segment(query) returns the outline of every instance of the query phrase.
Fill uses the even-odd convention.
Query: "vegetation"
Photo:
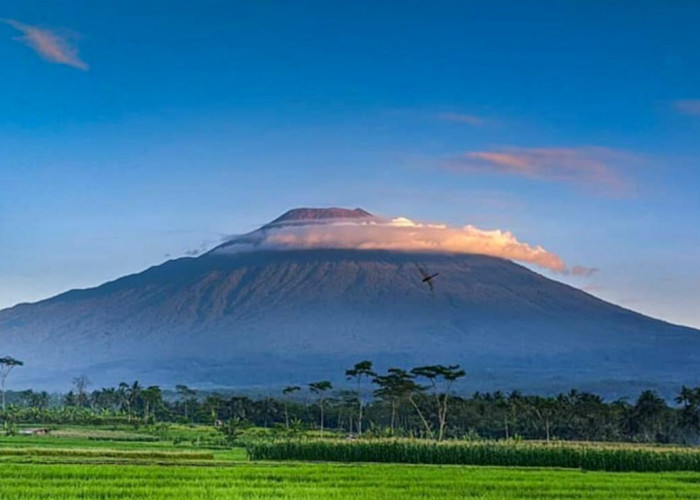
[[[653,471],[700,471],[700,450],[696,451],[682,448],[654,448],[650,447],[586,445],[568,444],[553,444],[513,442],[439,442],[420,440],[363,440],[349,441],[306,439],[307,440],[258,441],[250,443],[247,447],[248,455],[254,460],[294,460],[340,462],[378,462],[499,466],[580,468],[585,470],[626,471],[648,472]]]
[[[2,407],[3,411],[6,410],[6,382],[9,375],[13,369],[17,366],[22,366],[23,362],[14,358],[9,356],[4,357],[0,358],[0,389],[2,393]]]
[[[89,463],[31,464],[5,463],[0,478],[0,499],[23,500],[40,498],[46,500],[67,500],[91,498],[110,499],[145,498],[159,500],[248,499],[279,498],[289,500],[315,498],[334,500],[399,498],[408,500],[432,498],[449,499],[477,498],[484,499],[553,499],[570,498],[593,499],[668,499],[697,497],[697,473],[622,473],[582,472],[573,470],[484,468],[390,465],[291,464],[287,465],[247,464],[231,467],[225,464],[204,466],[172,465],[166,468],[153,464],[93,464]]]
[[[143,498],[178,500],[261,498],[385,499],[468,498],[581,498],[585,499],[696,498],[700,474],[692,472],[613,473],[550,468],[484,467],[390,464],[281,463],[245,462],[243,454],[236,450],[221,449],[201,450],[193,438],[210,430],[207,426],[172,425],[171,436],[180,434],[187,441],[176,444],[172,441],[125,441],[149,435],[157,429],[141,427],[137,430],[109,430],[102,427],[60,427],[47,436],[0,436],[0,462],[4,471],[0,478],[0,499],[74,499],[95,498],[110,499]],[[605,449],[651,449],[648,445],[605,445]],[[348,444],[387,444],[387,439],[358,439]],[[423,445],[449,449],[453,444],[421,441]],[[253,435],[261,429],[246,429],[243,435]],[[528,446],[524,443],[511,442],[508,446]],[[110,437],[118,437],[120,441],[106,441]],[[590,444],[579,444],[580,448],[590,448]],[[87,440],[100,435],[101,441]]]
[[[0,478],[0,499],[65,499],[94,498],[111,499],[140,498],[197,500],[215,498],[326,498],[330,499],[431,498],[617,498],[696,498],[700,474],[693,472],[656,472],[672,463],[680,470],[682,455],[695,456],[699,453],[687,448],[640,444],[538,443],[511,440],[507,442],[391,439],[366,437],[349,440],[325,437],[333,433],[308,430],[293,439],[279,439],[279,435],[292,435],[296,424],[274,428],[256,428],[234,419],[224,422],[235,428],[235,443],[246,442],[252,459],[288,459],[290,449],[308,455],[295,457],[304,460],[341,460],[427,462],[441,465],[380,464],[287,463],[246,462],[243,449],[220,446],[225,442],[214,426],[193,424],[138,424],[138,409],[130,422],[117,425],[52,425],[50,435],[0,435],[0,462],[4,471]],[[486,457],[492,462],[510,466],[494,468],[443,465],[453,461],[457,453],[464,464],[466,457]],[[589,472],[558,468],[568,459],[566,466],[592,469],[633,467],[655,472]],[[539,461],[549,468],[517,468],[524,463],[531,465]],[[269,455],[278,452],[286,445],[287,457]]]
[[[257,398],[198,391],[180,384],[174,393],[165,391],[157,386],[143,386],[139,381],[88,391],[91,383],[84,376],[74,379],[74,389],[60,397],[30,390],[8,393],[8,405],[0,414],[0,420],[10,434],[19,424],[54,425],[62,424],[141,427],[169,423],[214,425],[228,442],[232,442],[248,427],[284,429],[287,435],[317,429],[333,434],[361,434],[368,437],[404,437],[443,440],[470,438],[625,442],[695,444],[700,440],[700,388],[683,387],[671,405],[652,391],[643,391],[634,403],[626,400],[607,401],[595,394],[573,390],[555,397],[524,395],[517,392],[474,393],[470,398],[454,394],[451,385],[465,374],[459,366],[430,365],[407,370],[393,367],[383,374],[373,373],[371,362],[361,362],[345,373],[359,384],[356,390],[334,389],[329,380],[308,383],[306,391],[300,386],[289,386],[280,391],[279,398]],[[370,393],[362,393],[362,379],[370,381],[375,389]]]

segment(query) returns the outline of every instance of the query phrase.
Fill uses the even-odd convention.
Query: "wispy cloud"
[[[674,109],[678,112],[682,114],[694,116],[700,116],[700,99],[686,99],[684,100],[677,100],[672,103]]]
[[[11,26],[23,34],[15,39],[29,46],[38,54],[46,60],[53,63],[62,64],[86,71],[90,68],[80,57],[77,48],[74,44],[75,39],[77,38],[75,34],[60,33],[54,30],[28,25],[12,19],[5,19],[1,21]]]
[[[458,123],[462,123],[472,125],[482,125],[485,123],[485,119],[481,117],[475,115],[469,114],[465,114],[450,112],[441,113],[436,116],[438,120]]]
[[[589,277],[598,272],[598,268],[591,268],[578,265],[574,265],[569,271],[570,275],[578,276]]]
[[[616,194],[627,194],[631,188],[631,184],[618,173],[619,167],[634,160],[633,156],[627,153],[602,147],[554,148],[526,148],[512,147],[486,151],[472,151],[447,159],[444,165],[449,170],[462,173],[496,173],[580,185],[598,191]]]

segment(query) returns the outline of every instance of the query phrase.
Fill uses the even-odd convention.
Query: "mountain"
[[[267,228],[281,224],[300,223],[307,224],[313,222],[322,222],[331,220],[346,219],[376,219],[372,214],[360,208],[356,208],[353,210],[335,207],[322,209],[314,208],[298,208],[290,210],[270,223],[262,227]]]
[[[65,390],[73,376],[85,373],[97,384],[111,384],[136,378],[147,384],[243,387],[278,386],[324,378],[341,381],[345,369],[361,359],[372,359],[381,368],[429,363],[459,363],[469,371],[463,390],[517,390],[545,392],[575,388],[594,390],[612,396],[636,394],[640,388],[654,387],[669,395],[683,383],[697,383],[697,367],[700,360],[700,332],[653,319],[606,302],[574,288],[552,280],[508,260],[480,255],[321,248],[286,250],[262,248],[238,252],[228,251],[234,243],[259,241],[259,234],[279,224],[316,224],[328,220],[373,220],[373,215],[359,209],[297,209],[254,232],[234,239],[198,258],[180,258],[90,289],[70,291],[35,304],[22,304],[0,312],[0,338],[5,352],[26,362],[12,374],[14,383]],[[417,266],[437,274],[434,293],[422,281]]]

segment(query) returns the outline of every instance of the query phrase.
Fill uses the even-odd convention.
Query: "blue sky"
[[[289,2],[279,1],[121,2],[8,0],[0,11],[0,216],[0,307],[43,298],[70,288],[91,286],[219,242],[223,235],[248,231],[295,206],[360,206],[375,213],[512,231],[520,241],[542,246],[572,265],[599,269],[589,277],[538,271],[630,308],[671,321],[700,327],[700,31],[700,4],[689,2]]]

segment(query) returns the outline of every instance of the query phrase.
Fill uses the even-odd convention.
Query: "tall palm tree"
[[[363,402],[361,388],[362,377],[368,378],[376,376],[376,373],[372,369],[372,362],[368,360],[365,360],[354,365],[353,369],[346,370],[345,374],[348,379],[356,379],[358,387],[357,389],[358,407],[359,405],[358,414],[358,434],[361,435],[363,430],[362,424],[363,418]]]
[[[332,389],[332,385],[330,381],[321,381],[308,384],[310,391],[318,396],[318,400],[320,408],[320,431],[323,432],[324,428],[324,406],[325,398],[323,394],[328,390]]]

